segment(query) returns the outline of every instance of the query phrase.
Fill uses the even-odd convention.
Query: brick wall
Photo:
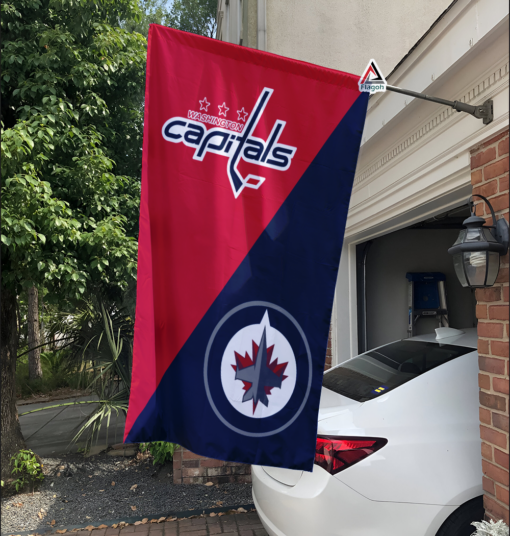
[[[251,465],[223,461],[207,458],[193,453],[186,449],[180,448],[174,453],[173,462],[173,482],[176,484],[205,484],[208,482],[215,484],[219,484],[232,482],[239,483],[251,483]]]
[[[509,258],[508,254],[501,258],[500,271],[495,285],[490,288],[476,290],[478,329],[478,334],[480,405],[480,433],[482,441],[482,458],[484,501],[487,519],[502,520],[509,524]],[[471,178],[473,186],[473,194],[478,194],[488,198],[494,209],[497,219],[502,218],[509,219],[509,142],[508,131],[488,140],[471,153]],[[490,212],[483,201],[474,199],[477,204],[477,215],[485,217],[488,224],[492,223]]]

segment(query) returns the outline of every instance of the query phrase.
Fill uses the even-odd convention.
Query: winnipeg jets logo
[[[203,380],[207,399],[218,420],[231,431],[252,438],[270,437],[290,427],[302,413],[309,398],[312,381],[312,357],[306,335],[296,318],[281,306],[267,301],[249,301],[238,305],[226,312],[212,330],[207,345],[204,357]]]
[[[294,390],[296,379],[296,362],[293,350],[284,335],[270,325],[269,314],[266,310],[260,324],[251,325],[241,329],[229,342],[223,356],[221,368],[221,380],[225,395],[234,408],[244,415],[254,418],[261,418],[273,415],[279,411],[286,405]]]
[[[236,372],[235,379],[243,381],[245,392],[242,402],[253,401],[253,412],[254,414],[259,401],[267,407],[269,403],[268,396],[273,388],[277,388],[281,389],[282,383],[287,377],[283,374],[288,364],[289,363],[283,363],[279,365],[277,359],[271,363],[271,359],[274,349],[274,345],[268,348],[267,341],[266,327],[264,327],[262,337],[258,345],[253,340],[253,359],[246,353],[245,358],[236,352],[236,365],[231,365]]]
[[[266,141],[251,135],[263,114],[269,100],[273,93],[273,89],[264,88],[246,122],[245,126],[233,124],[235,130],[242,129],[242,134],[237,134],[225,127],[231,122],[224,119],[214,118],[190,111],[187,118],[181,117],[174,117],[165,122],[162,128],[162,134],[165,140],[174,143],[183,143],[187,146],[195,149],[192,159],[202,161],[207,153],[211,153],[227,157],[227,173],[235,198],[239,197],[244,188],[258,189],[266,179],[264,177],[252,174],[243,177],[237,168],[241,159],[249,163],[268,168],[284,171],[290,167],[292,159],[296,151],[296,147],[282,144],[279,140],[287,122],[277,119]],[[198,119],[207,122],[213,122],[219,126],[208,129]],[[242,107],[242,115],[239,119],[244,121],[247,114]],[[227,108],[220,107],[220,114],[226,114]]]

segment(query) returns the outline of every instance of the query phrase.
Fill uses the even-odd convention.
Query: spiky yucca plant
[[[97,404],[95,410],[77,427],[78,431],[73,439],[74,443],[81,438],[85,438],[87,448],[97,439],[104,421],[108,432],[112,415],[127,414],[131,381],[133,326],[133,321],[131,316],[113,305],[107,308],[98,298],[85,304],[83,308],[73,313],[61,313],[52,326],[50,333],[57,336],[59,340],[65,340],[65,355],[68,366],[81,371],[81,385],[97,395],[98,400],[69,402],[49,406],[19,414],[21,415],[58,407],[83,404]]]
[[[111,316],[101,303],[101,315],[103,323],[103,330],[98,334],[93,335],[86,344],[84,348],[84,353],[97,341],[93,359],[90,366],[84,370],[93,379],[87,386],[99,396],[98,406],[87,419],[72,441],[78,441],[85,433],[88,447],[94,439],[98,437],[103,421],[106,420],[107,434],[112,415],[127,414],[131,381],[132,353],[131,337],[132,331],[127,320],[121,317],[115,326]],[[128,331],[128,337],[125,336]]]

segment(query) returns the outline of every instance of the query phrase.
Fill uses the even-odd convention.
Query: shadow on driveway
[[[89,415],[97,408],[97,404],[80,404],[76,405],[57,407],[24,415],[19,417],[21,427],[27,446],[39,455],[45,457],[49,457],[77,451],[85,442],[72,443],[72,440]],[[125,423],[125,416],[119,413],[117,417],[114,413],[110,420],[109,430],[106,426],[106,418],[102,424],[98,441],[93,443],[99,445],[122,443]],[[22,405],[18,407],[18,414],[46,407],[73,402],[98,400],[96,395],[67,399],[51,402],[46,402]]]

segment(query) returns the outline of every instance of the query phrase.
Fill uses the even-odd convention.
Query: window
[[[429,342],[402,340],[362,354],[325,373],[323,380],[323,387],[342,395],[360,402],[368,401],[394,389],[415,378],[445,363],[465,354],[475,351],[471,348]]]

